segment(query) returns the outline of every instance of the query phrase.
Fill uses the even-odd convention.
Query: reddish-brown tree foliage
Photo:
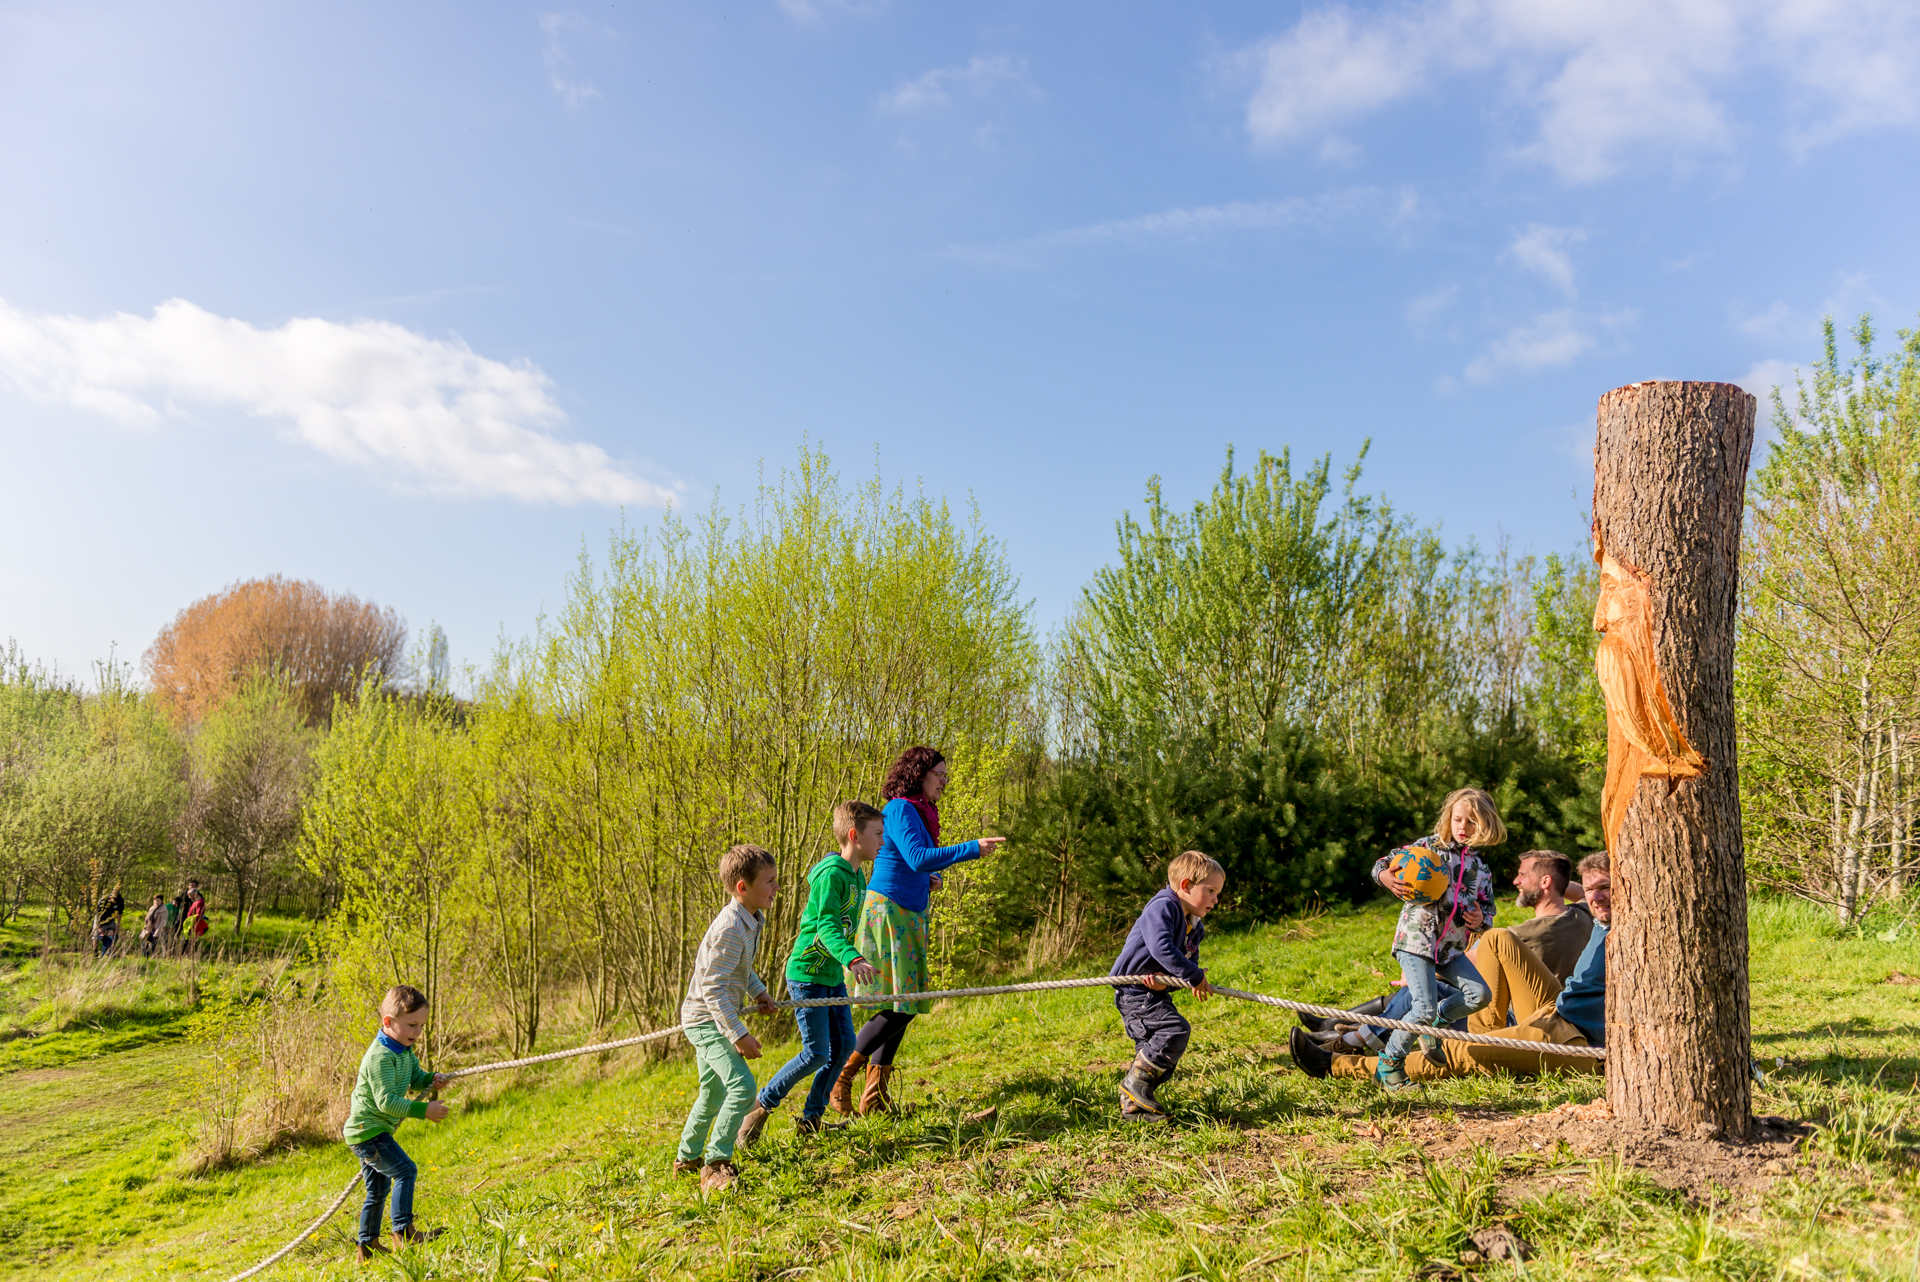
[[[346,594],[331,594],[317,584],[274,576],[234,584],[187,607],[159,635],[145,654],[145,667],[155,695],[179,723],[198,722],[254,674],[274,674],[289,683],[309,724],[328,723],[336,697],[352,697],[367,675],[391,679],[400,675],[406,640],[405,625],[396,613]]]

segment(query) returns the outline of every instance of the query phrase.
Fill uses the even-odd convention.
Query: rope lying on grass
[[[1605,1059],[1605,1049],[1500,1037],[1373,1016],[1361,1016],[1344,1009],[1294,1001],[1215,985],[1211,991],[1221,996],[1370,1027],[1404,1030],[1449,1040],[1576,1057]],[[776,1008],[793,1009],[838,1006],[876,1006],[915,1002],[973,998],[1076,989],[1138,985],[1150,980],[1182,988],[1192,988],[1186,981],[1167,975],[1105,976],[902,994],[878,994],[775,1002]],[[458,1069],[444,1075],[452,1079],[531,1066],[661,1041],[683,1032],[683,1026],[677,1025],[637,1036],[570,1049]],[[231,1278],[228,1282],[245,1282],[287,1256],[320,1229],[346,1201],[362,1176],[357,1172],[325,1212],[298,1235],[272,1255]]]

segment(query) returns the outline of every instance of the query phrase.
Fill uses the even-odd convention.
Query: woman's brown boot
[[[831,1109],[843,1115],[852,1115],[855,1110],[852,1092],[854,1079],[867,1063],[867,1056],[854,1051],[849,1056],[831,1091],[829,1102]]]
[[[866,1081],[859,1108],[862,1116],[878,1113],[891,1113],[895,1111],[886,1087],[893,1070],[893,1065],[867,1064],[866,1069]]]

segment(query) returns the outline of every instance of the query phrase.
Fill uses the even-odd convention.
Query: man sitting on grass
[[[1494,992],[1492,1002],[1468,1019],[1469,1031],[1550,1045],[1605,1045],[1605,940],[1610,917],[1610,863],[1605,852],[1587,857],[1579,866],[1585,900],[1597,922],[1565,986],[1509,929],[1496,928],[1483,934],[1470,956]],[[1522,1076],[1551,1070],[1599,1073],[1600,1061],[1591,1058],[1443,1040],[1439,1062],[1425,1055],[1409,1056],[1404,1069],[1416,1081],[1503,1070]],[[1320,1046],[1303,1027],[1294,1029],[1289,1046],[1296,1065],[1311,1076],[1372,1077],[1378,1059]],[[1517,1023],[1511,1027],[1503,1023],[1509,1006]]]

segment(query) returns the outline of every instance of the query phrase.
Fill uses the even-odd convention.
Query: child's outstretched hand
[[[426,1120],[434,1122],[445,1120],[451,1113],[450,1105],[436,1100],[428,1103],[425,1113]]]
[[[748,1034],[734,1041],[734,1045],[744,1059],[756,1059],[761,1057],[762,1051],[761,1043],[752,1034]]]
[[[1213,990],[1209,982],[1204,979],[1197,984],[1193,986],[1191,990],[1199,1000],[1204,1000],[1213,994]]]
[[[877,978],[878,972],[872,965],[863,959],[858,959],[848,964],[847,971],[859,982],[863,984],[872,982]]]
[[[756,1008],[761,1015],[770,1015],[776,1012],[778,1007],[770,994],[762,993],[756,1000]]]

